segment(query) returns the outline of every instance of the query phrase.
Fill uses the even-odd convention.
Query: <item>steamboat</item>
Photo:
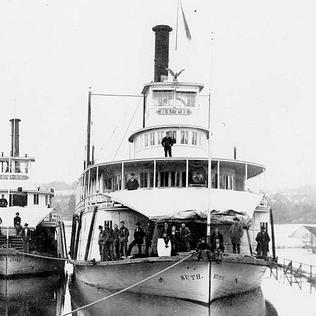
[[[0,216],[1,220],[0,227],[1,231],[0,236],[0,276],[5,277],[11,277],[24,275],[32,275],[44,273],[61,273],[64,269],[64,260],[67,255],[63,222],[56,216],[54,208],[51,208],[51,200],[54,195],[54,190],[36,186],[31,181],[31,166],[35,159],[25,154],[25,156],[20,156],[19,136],[20,125],[20,119],[15,118],[10,120],[11,124],[11,151],[9,155],[5,155],[3,151],[0,158]],[[23,236],[23,230],[27,232]]]
[[[131,159],[95,163],[91,157],[90,131],[91,127],[91,91],[89,93],[87,140],[85,167],[79,180],[76,211],[73,220],[70,253],[76,279],[90,285],[115,291],[127,288],[132,292],[184,299],[207,304],[216,299],[230,295],[249,291],[260,287],[262,277],[268,265],[268,261],[254,256],[255,237],[261,226],[265,226],[270,233],[269,223],[271,214],[262,194],[252,192],[247,184],[256,181],[265,171],[265,167],[261,164],[238,160],[234,157],[229,159],[211,157],[211,147],[212,143],[209,101],[203,103],[203,85],[199,83],[178,81],[178,73],[168,80],[169,47],[169,35],[172,29],[164,24],[153,27],[155,34],[155,54],[154,81],[144,85],[142,92],[143,104],[142,128],[133,132],[128,139],[132,148]],[[132,236],[138,222],[143,228],[150,220],[155,226],[152,247],[158,251],[152,251],[153,255],[146,257],[127,257],[122,260],[112,261],[101,261],[98,243],[98,226],[119,224],[122,220],[129,229]],[[209,237],[217,226],[224,237],[225,250],[221,262],[204,256],[199,260],[194,252],[179,252],[177,256],[172,256],[159,246],[159,230],[164,222],[178,227],[184,222],[191,232],[190,247],[195,249],[200,238]],[[230,240],[229,231],[235,217],[239,219],[243,226],[244,233],[241,241],[240,254],[234,254]],[[168,131],[173,138],[172,157],[164,157],[161,141]],[[125,185],[132,174],[139,181],[139,187],[135,190],[128,190]]]

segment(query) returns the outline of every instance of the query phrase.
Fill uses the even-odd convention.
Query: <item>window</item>
[[[34,194],[34,205],[38,205],[39,203],[39,194]]]
[[[194,92],[177,92],[176,95],[177,106],[182,107],[195,107],[196,99],[196,93]]]
[[[157,139],[157,144],[161,144],[161,142],[164,136],[165,132],[163,131],[158,131],[157,136],[158,136]]]
[[[144,135],[144,147],[148,147],[148,133],[147,133],[145,134]]]
[[[181,131],[181,144],[188,144],[188,131]]]
[[[156,90],[154,91],[153,92],[153,105],[156,107],[169,107],[173,106],[173,101],[174,91],[172,90]]]
[[[148,173],[146,172],[141,172],[140,175],[140,186],[141,188],[145,188],[148,187]]]
[[[220,175],[221,181],[220,185],[221,189],[232,190],[233,190],[234,184],[234,175],[222,175],[221,177]]]
[[[197,145],[197,137],[198,133],[193,131],[192,134],[192,145]]]
[[[154,146],[155,144],[155,133],[154,132],[150,132],[150,146]]]

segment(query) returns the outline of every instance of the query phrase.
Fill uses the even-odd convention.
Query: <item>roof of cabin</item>
[[[144,95],[146,95],[150,87],[166,88],[169,87],[183,87],[187,86],[192,87],[198,87],[200,92],[204,87],[204,85],[200,83],[185,82],[173,81],[166,81],[162,82],[152,82],[145,84],[143,89],[141,93]]]

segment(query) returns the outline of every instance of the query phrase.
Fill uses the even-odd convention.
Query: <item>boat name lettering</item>
[[[27,180],[28,178],[28,176],[24,175],[0,175],[0,179],[5,180],[11,179],[16,180]]]
[[[180,275],[180,279],[183,281],[188,280],[195,280],[204,279],[202,278],[204,277],[199,274],[190,275],[184,274],[186,275]]]
[[[182,108],[161,108],[156,111],[157,114],[162,115],[188,115],[192,114],[192,111],[190,109]]]
[[[223,280],[224,280],[224,276],[222,276],[218,274],[214,274],[214,279]]]

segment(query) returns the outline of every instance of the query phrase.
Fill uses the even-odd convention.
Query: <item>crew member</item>
[[[223,236],[220,232],[219,234],[219,229],[216,227],[213,233],[211,234],[210,239],[210,246],[213,247],[216,243],[216,239],[219,239],[220,244],[224,245],[223,244]]]
[[[20,215],[19,217],[19,212],[17,212],[15,217],[14,218],[14,226],[16,230],[16,236],[18,236],[22,229],[21,220]]]
[[[267,257],[267,254],[269,250],[269,246],[270,238],[268,234],[265,230],[265,228],[262,224],[261,229],[260,233],[259,231],[256,237],[257,245],[256,252],[257,250],[257,256],[259,257],[263,257],[263,258]]]
[[[172,157],[172,147],[175,142],[175,140],[171,137],[170,132],[167,132],[165,137],[163,137],[161,144],[164,148],[165,156],[166,158],[169,154],[169,157]]]
[[[179,243],[180,235],[179,231],[176,230],[176,226],[172,226],[171,231],[170,237],[171,245],[171,256],[175,256],[177,255],[178,247]]]
[[[150,249],[152,245],[153,229],[150,221],[148,221],[145,230],[145,255],[148,256],[150,255],[149,250]],[[151,252],[152,254],[152,251]]]
[[[139,222],[136,223],[136,228],[134,232],[134,239],[129,246],[128,251],[128,255],[132,254],[131,253],[132,248],[136,245],[138,246],[138,254],[141,255],[141,250],[145,233],[144,232],[143,228],[141,227]]]
[[[190,244],[189,239],[190,241],[191,232],[189,228],[187,227],[186,227],[185,223],[182,223],[181,226],[180,232],[181,248],[185,250],[183,251],[189,252],[190,250]]]
[[[102,225],[99,225],[99,232],[98,241],[100,257],[100,261],[103,261],[104,259],[104,233]]]
[[[114,260],[118,260],[120,259],[119,248],[119,235],[120,231],[117,224],[114,224],[113,235],[113,258]]]
[[[198,256],[197,260],[199,261],[201,257],[203,251],[206,252],[208,259],[211,260],[210,252],[211,248],[209,244],[207,243],[205,238],[201,238],[199,243],[198,243],[196,251],[197,251],[198,255]]]
[[[125,227],[125,222],[123,221],[120,222],[119,237],[119,243],[120,257],[124,256],[125,258],[127,254],[127,244],[129,235],[129,231],[127,227]]]
[[[237,217],[236,216],[233,220],[234,222],[230,228],[230,233],[231,241],[233,248],[233,253],[236,253],[240,254],[240,249],[241,239],[243,235],[243,229],[242,225]]]
[[[4,194],[2,194],[0,200],[0,207],[7,207],[8,203],[7,199],[4,197]]]
[[[22,229],[21,235],[23,243],[23,252],[28,253],[29,253],[29,245],[31,238],[31,232],[29,228],[27,223],[25,223],[23,228]]]
[[[136,175],[133,172],[131,175],[131,178],[127,181],[126,186],[127,190],[135,190],[139,188],[139,183],[137,179],[133,177]]]
[[[165,243],[165,247],[167,248],[169,247],[168,243],[170,239],[170,235],[171,235],[170,229],[168,225],[168,223],[164,223],[164,225],[160,232],[160,238],[163,238]]]
[[[113,256],[113,232],[112,228],[109,227],[109,223],[107,223],[105,224],[104,233],[104,259],[105,261],[112,260]]]

